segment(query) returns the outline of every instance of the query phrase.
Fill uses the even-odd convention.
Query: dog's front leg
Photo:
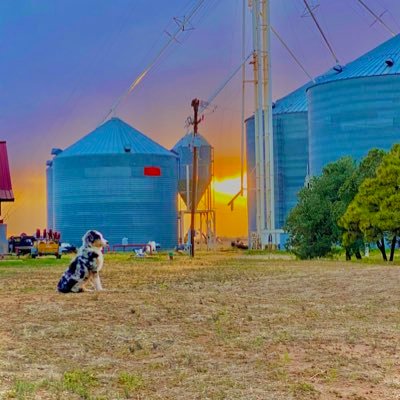
[[[103,290],[101,283],[100,277],[98,273],[97,272],[93,274],[93,279],[95,290],[99,291]]]

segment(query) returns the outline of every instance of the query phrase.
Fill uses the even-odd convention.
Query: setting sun
[[[217,231],[218,235],[231,237],[238,236],[243,236],[247,234],[247,204],[246,193],[242,196],[237,197],[234,202],[233,209],[228,203],[240,192],[240,175],[224,177],[214,180],[215,205],[217,212]],[[244,182],[246,182],[246,175],[244,175]]]
[[[236,195],[240,190],[240,176],[235,176],[233,177],[229,177],[221,179],[215,179],[214,185],[214,189],[216,194]],[[244,175],[244,182],[246,182],[246,175]]]

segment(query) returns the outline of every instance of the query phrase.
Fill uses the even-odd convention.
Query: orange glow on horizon
[[[233,210],[231,208],[228,204],[232,199],[240,190],[240,175],[228,176],[226,178],[220,177],[215,179],[214,187],[216,214],[217,235],[226,237],[247,236],[247,202],[246,195],[242,196],[238,196],[235,200]],[[246,182],[246,176],[244,176],[244,182]]]
[[[46,187],[45,176],[31,171],[25,171],[25,172],[12,175],[12,180],[15,202],[2,204],[2,217],[7,225],[7,236],[19,235],[23,232],[29,234],[33,234],[38,227],[42,229],[46,227]]]
[[[14,171],[12,178],[15,199],[15,203],[2,203],[2,217],[7,225],[7,236],[18,235],[24,232],[28,234],[33,234],[37,227],[41,229],[46,228],[46,179],[44,173],[35,173],[32,171],[28,174]],[[238,196],[235,201],[233,211],[228,204],[230,201],[240,190],[240,175],[231,175],[226,177],[218,176],[214,182],[217,236],[233,237],[242,236],[247,235],[247,218],[246,197]]]
[[[241,183],[240,181],[241,177],[239,175],[237,176],[230,176],[222,178],[223,177],[217,178],[215,179],[214,186],[215,195],[217,196],[223,194],[235,196],[240,190]],[[244,182],[246,182],[246,174],[244,174]],[[245,195],[244,193],[244,197],[246,197]]]

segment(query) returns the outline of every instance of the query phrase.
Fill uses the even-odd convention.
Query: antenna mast
[[[256,195],[256,215],[257,241],[261,246],[261,248],[265,248],[267,244],[278,244],[278,233],[275,229],[274,186],[274,164],[272,118],[272,105],[271,82],[270,59],[270,0],[252,0],[250,4],[252,13],[253,33],[254,92],[255,104],[255,151]],[[253,243],[251,247],[255,247]]]

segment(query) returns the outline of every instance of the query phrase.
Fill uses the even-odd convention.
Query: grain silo
[[[53,160],[47,160],[46,163],[46,191],[47,197],[46,195],[47,209],[47,228],[54,230],[54,207],[53,202],[54,198],[53,193]],[[62,150],[58,148],[54,148],[50,151],[52,156],[56,156],[62,152]]]
[[[308,156],[308,126],[306,90],[312,83],[308,83],[292,93],[276,101],[273,105],[274,164],[275,184],[274,190],[275,196],[275,203],[276,229],[282,229],[289,211],[296,204],[298,191],[303,187],[307,172]],[[247,160],[247,184],[248,220],[249,232],[256,231],[255,174],[255,136],[254,115],[246,120]]]
[[[198,134],[194,137],[192,132],[183,136],[172,149],[179,157],[178,191],[183,200],[190,210],[192,202],[190,198],[192,187],[193,161],[193,148],[195,145],[198,149],[198,181],[195,204],[197,206],[205,191],[210,184],[212,177],[212,173],[211,169],[212,163],[212,154],[213,150],[211,146],[203,136]]]
[[[53,158],[53,199],[54,229],[60,232],[64,241],[79,245],[83,234],[89,229],[96,229],[102,232],[111,245],[122,243],[122,238],[127,238],[129,243],[146,243],[151,240],[159,242],[162,248],[174,248],[177,240],[177,159],[175,155],[118,118],[114,117]]]
[[[52,160],[48,160],[46,163],[47,168],[46,169],[46,176],[47,204],[47,228],[53,230],[54,228],[53,217],[53,175]]]
[[[387,150],[395,143],[400,141],[400,36],[397,35],[361,57],[343,67],[337,66],[325,75],[318,78],[316,84],[307,89],[309,117],[309,141],[310,175],[319,175],[326,164],[336,160],[343,156],[349,155],[358,160],[365,156],[370,149],[375,147]]]
[[[179,209],[179,243],[185,242],[185,237],[188,231],[188,226],[185,226],[185,215],[190,214],[192,203],[191,197],[192,193],[193,157],[193,148],[196,147],[198,156],[197,165],[197,177],[196,198],[195,200],[197,219],[196,223],[199,234],[204,238],[208,249],[214,245],[215,233],[215,215],[213,193],[212,189],[213,169],[213,148],[203,136],[199,134],[188,133],[181,138],[175,145],[172,150],[179,157],[178,188],[179,193],[185,205]]]

